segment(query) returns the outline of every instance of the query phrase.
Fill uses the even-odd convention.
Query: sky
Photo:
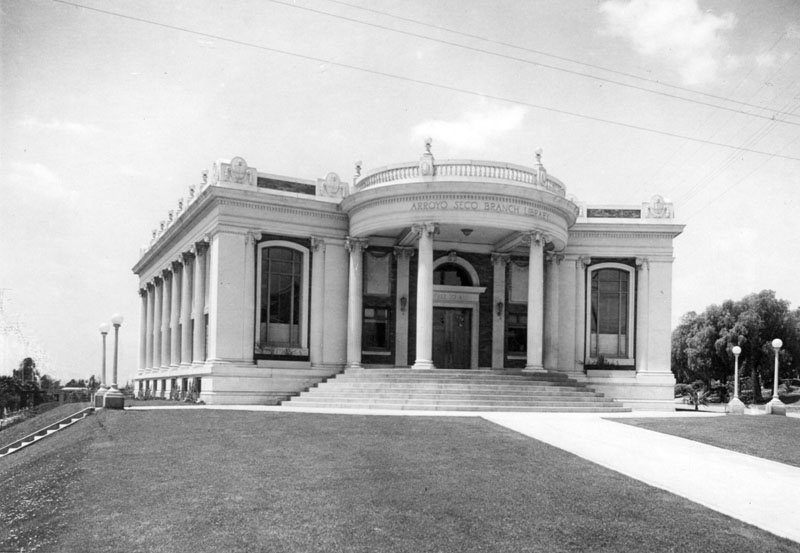
[[[496,160],[531,166],[539,147],[546,170],[566,184],[568,194],[585,203],[639,205],[657,193],[674,202],[677,221],[687,226],[674,243],[673,324],[686,312],[769,288],[799,307],[800,207],[800,4],[794,0],[609,0],[574,2],[531,0],[252,0],[222,1],[0,0],[0,283],[4,333],[20,339],[0,341],[0,374],[7,374],[32,352],[41,371],[63,380],[100,374],[102,344],[98,326],[117,312],[126,318],[120,329],[119,383],[132,379],[137,363],[139,316],[138,280],[131,270],[151,232],[215,161],[240,156],[261,172],[316,180],[332,171],[349,180],[359,159],[366,170],[419,158],[430,135],[436,158]]]

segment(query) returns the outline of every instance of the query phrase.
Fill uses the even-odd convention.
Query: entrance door
[[[461,369],[469,369],[471,365],[471,309],[461,308],[444,308],[434,307],[433,338],[433,365],[438,368]]]

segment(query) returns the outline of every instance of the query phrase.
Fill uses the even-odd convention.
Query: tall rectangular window
[[[630,272],[611,268],[592,271],[591,283],[590,356],[595,357],[603,356],[609,358],[624,358],[628,356],[629,324],[629,300]]]
[[[270,241],[261,244],[258,262],[257,326],[256,353],[286,356],[308,356],[307,345],[308,295],[307,291],[309,267],[307,249],[291,242],[283,241]]]

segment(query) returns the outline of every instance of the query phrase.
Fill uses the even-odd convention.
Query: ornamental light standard
[[[731,351],[734,355],[735,359],[734,391],[734,397],[729,401],[728,408],[728,412],[731,414],[744,414],[744,405],[739,398],[739,368],[738,359],[742,349],[738,346],[734,346]]]
[[[111,319],[113,325],[115,330],[114,353],[113,362],[113,375],[111,385],[105,395],[105,407],[116,409],[124,409],[124,395],[117,389],[118,363],[118,337],[119,329],[124,319],[122,315],[118,314],[114,314]]]
[[[106,385],[106,339],[110,326],[108,323],[103,323],[98,327],[102,336],[102,361],[101,384],[95,394],[95,407],[103,407],[104,397],[108,389]]]
[[[779,399],[778,394],[779,370],[779,351],[783,344],[782,340],[777,338],[772,341],[772,346],[775,352],[774,379],[772,399],[766,405],[766,414],[786,415],[786,405]]]

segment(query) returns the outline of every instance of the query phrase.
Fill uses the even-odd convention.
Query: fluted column
[[[538,232],[531,232],[526,237],[530,247],[529,254],[528,297],[527,316],[528,323],[527,330],[527,359],[524,372],[540,372],[544,370],[543,361],[544,294],[543,253],[545,242],[545,236]]]
[[[147,292],[146,288],[139,288],[140,302],[140,325],[138,359],[138,368],[140,371],[146,367],[146,359],[147,313]],[[105,377],[102,384],[105,385]]]
[[[637,372],[644,372],[648,370],[648,358],[649,320],[649,260],[645,258],[637,258],[636,263],[638,270],[638,280],[636,304],[636,345],[635,360]],[[630,334],[631,328],[628,331],[630,340]]]
[[[549,252],[546,257],[547,261],[547,269],[545,273],[545,278],[544,327],[544,367],[548,370],[554,370],[558,368],[559,335],[559,266],[564,255]]]
[[[367,244],[366,239],[348,237],[345,246],[350,253],[347,335],[347,368],[361,368],[362,337],[363,311],[363,251]]]
[[[505,302],[506,298],[506,270],[510,255],[506,253],[492,253],[493,275],[492,332],[492,363],[491,367],[494,369],[500,369],[504,368],[505,358],[505,334],[506,306]]]
[[[181,345],[180,364],[186,366],[192,363],[193,340],[192,327],[192,310],[193,264],[194,255],[188,252],[182,253],[182,267],[181,274],[182,278],[181,289],[180,323],[181,325]]]
[[[171,265],[172,269],[170,298],[171,296],[169,331],[170,340],[170,367],[176,367],[180,364],[181,342],[181,334],[179,329],[180,319],[181,285],[181,278],[179,274],[181,269],[182,265],[179,261],[173,261]]]
[[[206,346],[205,342],[206,334],[205,323],[206,273],[207,251],[209,246],[208,242],[199,242],[194,245],[195,251],[194,276],[194,299],[193,318],[194,322],[193,337],[193,363],[201,364],[204,363],[206,356]]]
[[[418,253],[417,294],[416,325],[416,359],[412,369],[435,369],[432,358],[433,328],[433,238],[438,230],[438,225],[434,223],[415,224],[412,230],[419,235]]]
[[[153,367],[153,348],[155,300],[155,288],[154,283],[147,283],[147,315],[146,324],[145,361],[145,367],[149,369]]]
[[[575,314],[576,327],[575,346],[575,366],[574,370],[584,372],[585,355],[587,335],[586,314],[587,307],[586,286],[586,268],[591,262],[591,257],[579,257],[576,264],[576,275],[575,288],[576,292],[575,305],[576,309]]]
[[[312,261],[311,272],[311,318],[309,323],[310,341],[309,357],[312,367],[322,364],[324,337],[324,280],[326,245],[323,239],[316,237],[311,238]]]
[[[154,278],[155,293],[154,304],[154,314],[152,334],[153,336],[153,361],[152,368],[156,369],[161,366],[161,347],[162,333],[161,328],[162,324],[163,304],[162,306],[163,296],[163,282],[162,277],[158,276]]]
[[[161,334],[161,364],[162,368],[168,368],[170,364],[170,355],[171,351],[170,334],[171,304],[171,300],[172,292],[171,285],[173,278],[170,269],[164,269],[162,273],[163,282],[162,301]]]

